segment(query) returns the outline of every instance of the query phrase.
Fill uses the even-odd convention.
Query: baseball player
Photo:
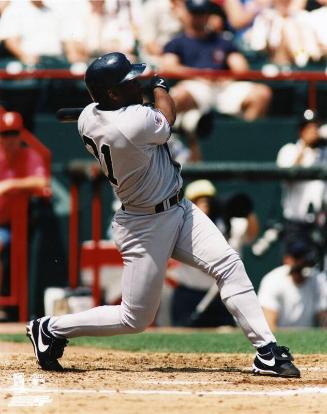
[[[90,64],[85,75],[86,85],[94,101],[83,110],[78,121],[78,129],[85,147],[99,162],[122,205],[114,216],[112,234],[123,258],[124,266],[122,281],[122,303],[117,306],[99,306],[83,312],[55,317],[44,317],[30,321],[27,327],[27,334],[30,338],[39,364],[43,370],[63,370],[58,360],[62,355],[69,338],[84,336],[107,336],[142,332],[154,320],[158,307],[168,259],[171,257],[205,271],[216,280],[223,301],[257,351],[253,366],[254,373],[271,374],[283,377],[300,377],[300,372],[292,363],[293,359],[287,347],[277,345],[275,337],[270,330],[239,255],[230,247],[219,230],[204,213],[181,195],[182,182],[179,165],[172,160],[167,143],[175,120],[175,107],[164,79],[154,75],[151,81],[154,98],[154,107],[142,105],[142,89],[137,78],[145,71],[146,64],[131,64],[124,54],[114,52],[100,57]]]

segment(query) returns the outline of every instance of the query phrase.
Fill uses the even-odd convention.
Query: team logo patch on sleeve
[[[162,126],[164,121],[163,122],[163,118],[160,114],[156,114],[155,116],[155,120],[154,120],[156,125],[159,127]]]

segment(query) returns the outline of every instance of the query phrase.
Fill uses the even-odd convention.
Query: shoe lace
[[[293,361],[293,358],[290,352],[288,347],[284,346],[275,346],[272,350],[274,354],[276,359],[286,361]]]

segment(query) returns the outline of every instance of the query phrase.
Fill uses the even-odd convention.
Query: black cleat
[[[30,339],[33,346],[35,355],[39,364],[43,370],[54,371],[63,371],[63,368],[57,360],[62,357],[64,351],[64,347],[68,344],[68,339],[62,339],[54,337],[48,330],[49,317],[43,317],[41,318],[32,320],[26,327],[27,335]]]
[[[261,352],[258,350],[255,357],[252,368],[252,372],[255,374],[264,375],[272,375],[281,377],[292,378],[297,378],[301,377],[300,372],[292,362],[294,359],[290,352],[288,348],[284,346],[278,346],[275,342],[264,347]]]

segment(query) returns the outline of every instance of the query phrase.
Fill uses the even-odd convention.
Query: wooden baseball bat
[[[56,112],[56,116],[59,121],[65,123],[77,122],[79,116],[83,110],[85,108],[61,108]]]

